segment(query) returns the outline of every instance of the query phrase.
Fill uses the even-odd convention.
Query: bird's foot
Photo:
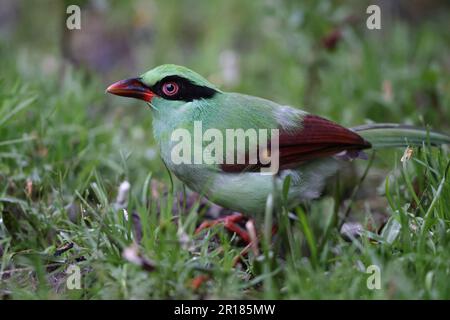
[[[238,235],[246,245],[243,249],[238,255],[234,257],[233,262],[233,266],[237,265],[238,263],[243,261],[242,259],[246,257],[251,250],[256,258],[260,255],[259,241],[259,237],[255,225],[254,220],[247,218],[243,215],[239,213],[236,213],[231,215],[212,220],[202,222],[199,227],[195,230],[195,234],[197,234],[204,230],[212,227],[218,224],[223,224],[226,229]],[[277,233],[277,226],[273,224],[272,229],[272,236]],[[242,226],[243,222],[245,222],[245,230]]]
[[[226,229],[232,232],[237,234],[246,244],[250,244],[252,241],[249,232],[242,228],[238,223],[247,219],[240,213],[236,213],[228,216],[219,218],[214,220],[202,222],[200,226],[195,230],[195,234],[199,233],[203,230],[214,226],[218,224],[223,224]]]

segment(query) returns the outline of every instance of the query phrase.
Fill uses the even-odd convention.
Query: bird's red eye
[[[178,93],[179,87],[177,83],[173,82],[167,82],[163,84],[162,89],[163,93],[168,96],[172,96]]]

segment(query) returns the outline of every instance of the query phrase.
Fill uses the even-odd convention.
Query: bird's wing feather
[[[344,151],[350,151],[366,149],[371,147],[370,143],[365,140],[355,132],[345,128],[333,122],[317,116],[308,114],[301,119],[301,124],[293,129],[279,128],[279,170],[294,168],[303,163],[320,158],[332,156]],[[221,169],[226,172],[232,172],[236,173],[246,171],[259,171],[263,166],[258,160],[258,164],[222,164]]]

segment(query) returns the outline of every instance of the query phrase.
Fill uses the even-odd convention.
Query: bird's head
[[[168,106],[184,105],[185,103],[200,99],[210,99],[216,94],[220,92],[220,90],[203,77],[191,70],[185,67],[170,64],[166,64],[157,67],[143,74],[139,77],[122,80],[114,83],[107,88],[107,92],[120,96],[136,98],[147,102],[158,108]]]

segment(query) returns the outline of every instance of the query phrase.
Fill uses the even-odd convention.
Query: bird
[[[438,132],[406,125],[388,123],[368,124],[350,128],[346,128],[332,121],[291,106],[283,105],[260,97],[223,91],[199,74],[183,66],[171,64],[165,64],[156,67],[139,76],[118,81],[110,85],[105,91],[115,95],[143,100],[148,104],[152,113],[153,134],[159,145],[161,157],[168,169],[190,189],[201,194],[214,203],[238,213],[254,216],[261,216],[266,212],[268,196],[272,198],[274,203],[281,202],[283,185],[288,181],[288,190],[284,200],[286,205],[291,208],[305,201],[319,197],[329,177],[337,173],[345,161],[367,158],[365,150],[395,147],[450,144],[450,136]],[[188,161],[182,162],[174,160],[174,148],[179,148],[179,140],[173,139],[173,134],[179,129],[195,137],[198,124],[204,133],[211,129],[225,137],[229,130],[266,130],[269,137],[279,136],[266,144],[257,139],[255,143],[260,151],[256,160],[251,161],[249,145],[228,144],[229,148],[222,154],[217,150],[219,161]],[[274,158],[271,144],[278,144],[275,151],[278,163],[274,172],[262,172],[268,167],[263,155]],[[206,148],[212,142],[203,137],[192,146],[184,150],[184,155],[194,159],[194,146]],[[225,161],[227,150],[232,149],[236,155],[235,161]],[[244,163],[236,163],[237,155],[244,155]],[[231,226],[238,220],[235,215],[227,221]]]

